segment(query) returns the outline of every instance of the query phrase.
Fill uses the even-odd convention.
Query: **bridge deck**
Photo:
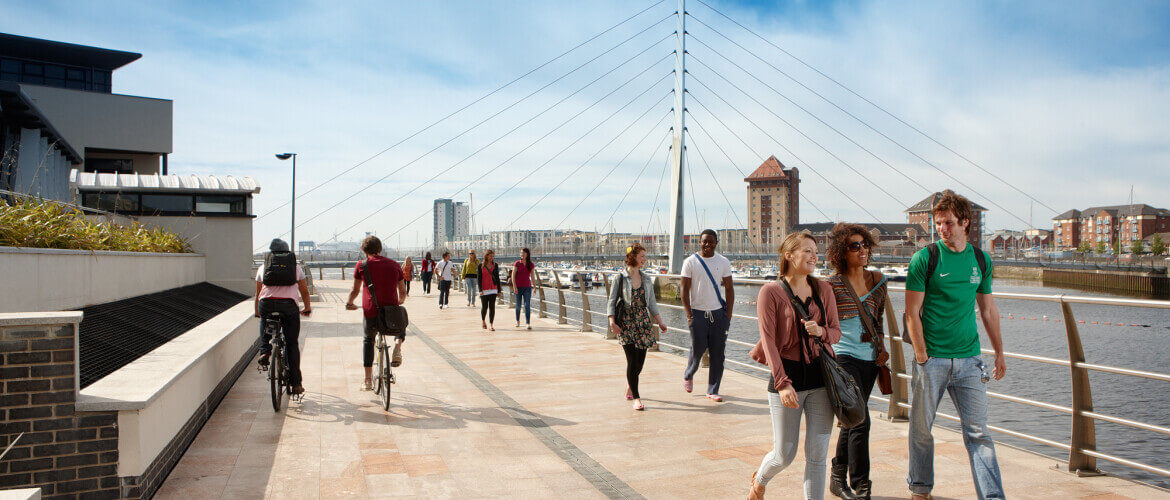
[[[751,475],[772,443],[764,381],[728,370],[723,383],[725,402],[715,403],[681,390],[682,357],[650,352],[642,378],[645,412],[634,412],[623,398],[624,359],[617,344],[550,320],[535,320],[533,332],[513,328],[512,314],[500,308],[496,332],[481,331],[476,310],[464,307],[465,297],[453,292],[451,309],[438,311],[435,294],[411,297],[407,304],[418,332],[408,339],[389,413],[383,412],[373,392],[361,392],[360,313],[343,311],[347,283],[335,280],[317,283],[325,301],[314,304],[314,316],[303,323],[305,399],[278,414],[271,411],[265,379],[254,370],[246,370],[158,492],[158,498],[490,497],[565,498],[643,497],[668,498],[744,498]],[[1009,496],[1027,498],[1170,498],[1165,491],[1109,477],[1083,478],[1062,471],[1057,461],[1000,445],[999,456]],[[908,497],[905,482],[907,459],[907,425],[875,420],[871,440],[875,497]],[[971,498],[975,494],[960,435],[936,430],[936,498]],[[801,495],[802,451],[795,463],[770,482],[769,498],[791,498]],[[705,372],[699,373],[696,389],[705,382]]]

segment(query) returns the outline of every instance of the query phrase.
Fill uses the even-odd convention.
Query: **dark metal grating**
[[[79,328],[80,382],[82,389],[241,302],[249,296],[207,283],[192,285],[83,308],[84,316]]]

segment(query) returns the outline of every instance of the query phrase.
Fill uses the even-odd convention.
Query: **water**
[[[1086,321],[1078,325],[1087,363],[1165,373],[1170,347],[1170,310],[1075,304],[1071,307],[1077,319]],[[1066,334],[1059,303],[998,299],[1005,351],[1068,360]],[[1133,377],[1090,371],[1094,412],[1160,426],[1170,426],[1170,383]],[[1006,378],[989,382],[991,391],[1067,407],[1071,405],[1071,381],[1068,367],[1008,358]],[[1097,451],[1165,469],[1170,469],[1170,436],[1100,421],[1096,422]],[[1062,443],[1069,443],[1072,417],[1063,413],[991,398],[990,424]],[[1108,297],[1112,295],[1044,286],[1035,282],[1001,279],[995,282],[995,291],[1004,292]],[[1169,478],[1098,459],[1099,470],[1169,488]],[[996,441],[1067,461],[1066,451],[999,434]],[[736,313],[756,316],[757,285],[736,286]],[[738,318],[732,321],[729,337],[753,344],[759,339],[756,322]],[[589,297],[595,326],[606,324],[604,299]],[[686,325],[682,310],[661,307],[662,318],[671,326]],[[729,343],[727,349],[729,359],[752,363],[747,355],[749,348]],[[685,347],[691,345],[688,335],[668,331],[662,338],[664,342]],[[761,378],[760,391],[765,391],[767,374],[728,364],[727,368]],[[580,307],[580,291],[565,289],[566,304]],[[556,290],[546,290],[549,315],[556,316]],[[904,301],[902,293],[891,291],[890,297],[900,316]],[[939,411],[957,415],[952,405],[944,400]],[[939,418],[937,424],[956,429],[958,424]],[[903,345],[904,359],[913,360],[912,350]],[[991,348],[981,324],[982,347]],[[569,317],[579,321],[581,312],[568,309]],[[884,411],[887,404],[873,401],[871,407]],[[597,287],[589,293],[603,295],[605,288]],[[993,357],[984,355],[990,366]]]

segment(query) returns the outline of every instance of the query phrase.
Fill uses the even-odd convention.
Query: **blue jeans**
[[[517,287],[514,296],[516,318],[517,324],[520,320],[520,314],[521,302],[524,306],[525,320],[526,324],[530,324],[531,308],[531,300],[533,289],[532,287]]]
[[[909,489],[915,493],[930,493],[934,484],[933,462],[934,444],[931,430],[944,392],[949,393],[960,418],[964,443],[967,451],[978,498],[1004,498],[1001,475],[997,461],[993,441],[987,426],[988,406],[986,382],[986,366],[980,356],[965,358],[929,358],[924,365],[915,364],[913,369],[912,388],[913,395],[909,434]]]
[[[779,394],[768,392],[768,398],[774,437],[774,448],[763,459],[756,475],[756,481],[764,487],[778,473],[792,463],[795,458],[800,438],[800,426],[802,415],[806,418],[804,444],[805,464],[803,490],[805,499],[820,499],[824,497],[827,466],[826,461],[835,415],[824,387],[797,392],[798,406],[794,408],[783,407]]]
[[[478,278],[464,278],[464,282],[465,290],[467,294],[468,298],[468,304],[474,307],[475,303],[475,298],[478,293]]]
[[[729,322],[724,309],[719,309],[712,311],[692,310],[693,316],[689,326],[692,341],[692,345],[684,375],[684,380],[691,380],[699,369],[704,351],[709,351],[710,365],[707,394],[718,394],[722,375],[724,370],[725,349]]]

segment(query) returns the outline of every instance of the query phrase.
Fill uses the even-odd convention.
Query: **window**
[[[137,194],[107,193],[84,193],[83,198],[82,205],[86,207],[113,212],[137,212],[139,209],[139,198]]]
[[[195,197],[195,211],[203,213],[222,213],[245,214],[245,196],[213,195],[201,195]]]
[[[193,197],[189,195],[162,195],[144,194],[141,198],[142,211],[147,215],[162,212],[179,212],[190,213],[193,209]]]
[[[133,173],[133,167],[134,163],[132,159],[87,158],[85,161],[85,172],[115,173]]]

